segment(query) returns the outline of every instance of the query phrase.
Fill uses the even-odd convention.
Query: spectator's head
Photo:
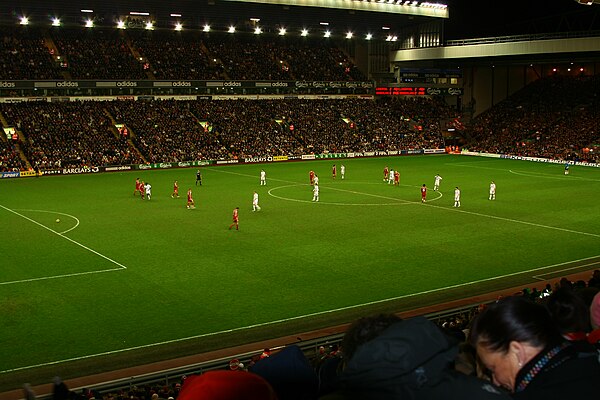
[[[504,298],[486,308],[474,319],[470,332],[471,343],[477,350],[478,355],[484,365],[491,372],[494,383],[514,391],[516,377],[521,368],[548,346],[556,345],[562,342],[562,337],[553,320],[546,308],[522,296],[513,296]]]
[[[559,330],[563,334],[579,332],[588,332],[590,328],[590,318],[589,309],[582,298],[575,291],[561,287],[550,295],[546,305]]]
[[[393,314],[379,314],[379,315],[361,318],[351,324],[344,336],[342,343],[342,351],[346,360],[350,360],[359,346],[377,337],[392,324],[401,321],[401,318]]]

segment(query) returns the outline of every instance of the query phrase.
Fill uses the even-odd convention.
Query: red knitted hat
[[[238,371],[223,371],[210,371],[201,375],[189,376],[185,381],[182,389],[178,396],[177,400],[278,400],[275,392],[268,382],[259,376],[250,372]]]

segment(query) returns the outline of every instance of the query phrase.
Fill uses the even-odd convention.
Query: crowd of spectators
[[[469,146],[471,150],[523,156],[531,156],[565,160],[596,162],[600,162],[600,129],[598,123],[600,115],[600,76],[553,76],[537,80],[477,117],[468,132],[472,140]]]
[[[59,54],[65,63],[66,69],[73,79],[147,79],[142,63],[134,56],[123,32],[112,29],[99,29],[89,30],[60,28],[52,31],[52,39],[58,49]]]
[[[17,171],[26,169],[26,163],[21,159],[18,151],[14,144],[9,141],[0,140],[0,172]]]
[[[32,30],[27,27],[20,27],[12,28],[0,27],[0,79],[5,80],[61,79],[62,77],[60,69],[54,62],[49,48],[46,47],[44,39],[40,32],[36,30]]]
[[[283,63],[276,58],[277,48],[277,42],[269,40],[262,40],[252,37],[235,37],[229,36],[218,39],[212,38],[206,41],[206,45],[211,55],[220,61],[228,77],[234,80],[293,80],[292,76]]]
[[[364,81],[368,79],[348,58],[341,49],[337,47],[332,43],[320,40],[310,40],[290,40],[286,42],[285,46],[276,49],[277,58],[282,61],[282,65],[288,66],[290,74],[297,80],[316,80],[339,81]]]
[[[25,135],[25,141],[21,143],[22,149],[33,168],[43,169],[67,167],[118,165],[137,163],[142,161],[136,151],[130,147],[125,137],[116,135],[111,128],[111,121],[105,113],[103,107],[98,102],[61,102],[57,103],[39,102],[10,104],[4,103],[0,105],[0,111],[10,124],[14,126]]]
[[[54,27],[47,32],[33,27],[0,28],[0,55],[2,55],[0,79],[14,80],[33,79],[119,79],[219,80],[223,79],[250,80],[362,81],[368,79],[334,42],[286,37],[215,33],[209,35],[199,31],[179,32],[174,31],[122,30],[111,28],[78,28]]]
[[[444,109],[432,99],[423,99],[403,101],[345,99],[341,100],[286,100],[162,101],[134,102],[130,101],[110,103],[109,110],[116,120],[127,125],[134,133],[134,143],[149,162],[174,162],[206,159],[243,158],[328,153],[435,148],[444,147],[436,110]]]
[[[221,64],[210,58],[202,39],[197,32],[157,32],[153,31],[137,32],[128,32],[133,48],[146,60],[147,68],[157,80],[218,80],[226,78]]]
[[[1,104],[0,111],[10,124],[25,135],[23,150],[31,165],[42,169],[78,165],[102,166],[143,162],[135,149],[150,163],[283,156],[297,156],[305,154],[406,150],[444,147],[438,116],[451,112],[436,99],[400,99],[335,99],[229,100],[216,101],[206,100],[184,101],[170,100],[136,101],[132,100]],[[109,115],[118,123],[123,124],[132,134],[126,137],[116,134]],[[128,146],[129,136],[136,149]]]

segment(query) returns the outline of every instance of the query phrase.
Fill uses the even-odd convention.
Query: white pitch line
[[[461,163],[445,163],[445,165],[461,167],[470,168],[491,170],[507,172],[516,175],[528,177],[541,178],[561,180],[578,180],[585,181],[600,182],[600,180],[596,179],[582,177],[570,175],[569,176],[561,175],[553,175],[544,173],[526,172],[522,172],[504,168],[500,168],[486,167],[467,164]]]
[[[576,180],[585,181],[600,182],[600,180],[576,176],[568,175],[561,175],[557,176],[548,174],[540,173],[523,172],[515,171],[511,169],[509,172],[515,175],[523,176],[528,177],[540,178],[560,180],[571,180],[569,181]]]
[[[565,232],[600,238],[600,234],[597,234],[577,231],[569,229],[534,223],[525,221],[491,215],[468,211],[453,207],[446,207],[424,203],[423,205],[448,211],[456,212],[488,218],[532,226]],[[366,193],[361,194],[388,199],[391,199],[414,204],[423,204],[420,202],[398,199]],[[215,170],[219,172],[233,174],[243,176],[253,176],[248,174],[244,174],[227,171]],[[326,186],[327,189],[346,191],[345,189],[342,189]],[[288,183],[296,183],[291,181],[272,179]],[[352,192],[356,194],[361,192]]]
[[[379,198],[396,201],[401,203],[414,204],[418,204],[421,202],[418,202],[391,197],[356,191],[353,191],[325,185],[321,187],[323,187],[329,190],[334,190],[356,194],[361,195],[374,197]],[[233,172],[229,171],[215,170],[217,172],[225,173],[247,177],[254,177],[254,175]],[[308,186],[308,184],[295,182],[293,181],[278,179],[270,179],[272,180],[287,183],[294,184],[288,186],[303,185]],[[303,200],[299,200],[284,198],[272,195],[273,194],[269,193],[271,196],[285,200],[303,202]],[[351,204],[333,203],[327,203],[323,202],[322,204],[345,205],[349,205]],[[442,197],[442,193],[438,192],[439,196],[435,198],[430,200],[431,201],[437,200]],[[280,187],[276,187],[271,190],[277,189]],[[401,185],[404,186],[410,186],[408,185]],[[364,203],[359,205],[365,205]]]
[[[0,286],[20,283],[24,283],[38,281],[70,277],[83,275],[96,274],[100,273],[116,271],[121,271],[125,268],[114,268],[110,269],[85,272],[68,274],[50,276],[44,277],[34,278],[4,282],[0,282]]]
[[[4,206],[0,204],[0,207],[31,222],[55,234],[60,237],[65,239],[78,246],[88,251],[93,253],[106,260],[118,266],[122,269],[127,269],[127,267],[120,263],[92,249],[68,237],[63,234],[56,231],[26,216]]]
[[[423,205],[430,207],[441,209],[446,211],[450,211],[483,217],[493,219],[516,223],[526,225],[542,228],[554,230],[599,238],[600,238],[600,234],[585,232],[577,231],[569,229],[546,225],[536,223],[497,216],[475,212],[470,211],[466,211],[455,207],[454,208],[438,206],[426,203]]]
[[[37,212],[38,212],[54,214],[57,214],[69,217],[75,220],[76,222],[75,226],[62,232],[59,233],[64,234],[65,234],[75,229],[79,226],[80,222],[79,219],[72,215],[60,212],[44,210],[23,209],[15,209],[15,211]]]
[[[573,270],[595,266],[600,265],[600,260],[595,262],[594,262],[572,267],[549,272],[544,274],[534,275],[533,278],[541,281],[548,280],[541,277],[545,276],[560,273]]]
[[[536,268],[530,270],[512,273],[489,278],[485,278],[477,280],[424,291],[390,298],[384,299],[328,310],[292,317],[240,327],[175,339],[154,343],[98,353],[27,366],[14,368],[0,371],[0,374],[15,372],[35,368],[82,360],[86,359],[148,348],[202,338],[228,333],[236,332],[254,328],[263,327],[307,318],[324,315],[371,305],[379,304],[391,301],[399,300],[413,297],[476,284],[500,279],[513,276],[555,267],[581,261],[585,261],[600,257],[600,255],[589,257]]]
[[[396,203],[347,203],[325,202],[320,201],[316,204],[322,204],[340,206],[385,206],[408,205],[413,203],[402,199],[386,198],[396,200]],[[269,189],[268,194],[273,197],[286,201],[290,201],[304,203],[313,203],[312,201],[289,198],[275,195],[272,192],[279,189],[290,187],[302,186],[306,184],[294,184],[290,185],[279,186]],[[329,186],[327,189],[331,189]]]

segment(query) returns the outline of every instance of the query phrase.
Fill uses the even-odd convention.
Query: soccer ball
[[[56,221],[56,223],[60,223],[60,219],[57,218]]]

